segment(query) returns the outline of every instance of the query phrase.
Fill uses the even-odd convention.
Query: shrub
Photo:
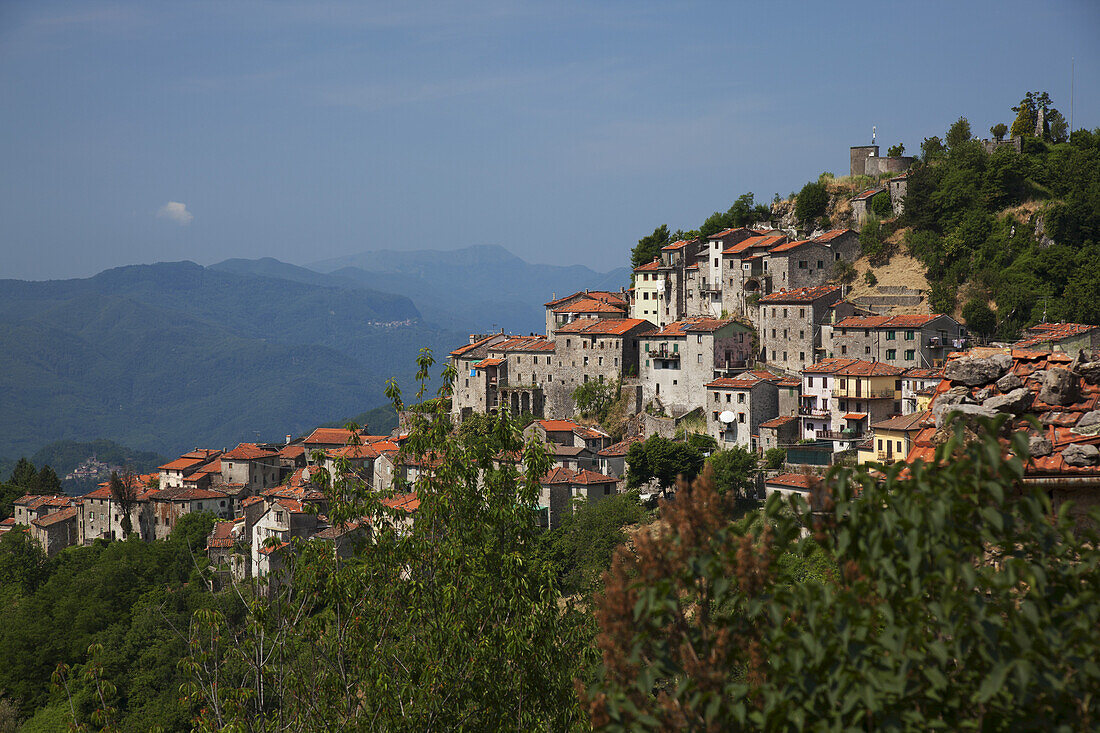
[[[993,333],[996,327],[996,315],[989,307],[987,302],[973,297],[963,306],[961,314],[966,323],[969,330],[982,335],[987,336]]]
[[[887,153],[887,157],[900,157],[904,155],[905,147],[903,143],[897,143],[899,144],[889,147]]]
[[[843,283],[850,283],[855,280],[857,273],[853,265],[849,262],[845,260],[838,260],[833,264],[832,274],[832,278],[837,281]]]
[[[764,456],[765,464],[766,468],[774,470],[781,468],[786,460],[786,449],[776,447],[765,451]]]
[[[864,280],[866,284],[873,287],[873,286],[877,285],[877,278],[872,270],[868,270],[864,275]]]
[[[892,205],[889,193],[882,191],[871,198],[870,206],[872,213],[879,218],[886,218],[892,215]]]
[[[818,182],[808,182],[797,195],[795,207],[795,215],[799,221],[807,222],[824,215],[829,201],[829,195],[825,184]]]

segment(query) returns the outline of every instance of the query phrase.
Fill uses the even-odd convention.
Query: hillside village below
[[[857,230],[877,208],[895,217],[904,209],[910,157],[878,155],[877,146],[852,147],[850,180],[865,183],[836,206],[830,228],[802,229],[775,203],[772,220],[666,243],[653,260],[635,266],[630,288],[546,295],[544,334],[474,333],[448,355],[457,375],[450,394],[450,415],[455,426],[477,414],[525,416],[525,436],[546,445],[555,465],[540,481],[539,520],[552,529],[580,502],[593,502],[627,490],[630,448],[655,435],[676,441],[703,432],[722,450],[736,447],[760,456],[783,453],[777,467],[760,471],[756,495],[809,493],[813,478],[835,463],[889,463],[929,458],[949,411],[986,417],[1009,414],[1014,429],[1029,431],[1032,456],[1027,479],[1046,487],[1056,504],[1072,497],[1081,513],[1099,502],[1100,475],[1100,326],[1040,322],[1012,343],[976,338],[956,314],[932,312],[927,291],[919,285],[878,287],[856,296],[847,273],[865,256]],[[330,543],[339,557],[371,529],[364,523],[329,523],[323,479],[340,460],[402,517],[417,511],[416,478],[431,465],[404,450],[407,420],[388,436],[328,427],[278,444],[244,442],[231,449],[196,449],[150,473],[104,482],[86,496],[26,495],[15,501],[15,515],[0,523],[0,533],[24,526],[50,556],[66,547],[135,534],[147,542],[165,538],[182,515],[210,511],[220,519],[207,541],[212,560],[237,579],[268,576],[282,566],[294,538]],[[614,426],[602,425],[578,405],[579,389],[595,382],[625,418]],[[1038,417],[1042,431],[1029,426],[1027,415]]]

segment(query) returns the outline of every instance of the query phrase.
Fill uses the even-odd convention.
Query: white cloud
[[[192,213],[187,210],[186,204],[179,202],[169,201],[157,211],[157,217],[170,220],[182,226],[190,224],[194,217]]]

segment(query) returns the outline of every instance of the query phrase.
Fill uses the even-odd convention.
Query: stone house
[[[796,374],[814,361],[822,347],[823,327],[834,311],[833,306],[841,302],[841,288],[829,284],[816,287],[777,292],[760,297],[759,308],[760,357],[770,365]]]
[[[788,378],[780,379],[777,383],[779,411],[779,416],[797,416],[799,407],[801,403],[801,389],[802,383],[800,375],[798,378]]]
[[[217,459],[222,451],[210,449],[195,449],[194,451],[184,454],[177,459],[159,467],[159,480],[158,487],[162,489],[183,487],[184,478],[198,471],[203,467]]]
[[[598,472],[604,475],[614,477],[621,480],[626,476],[626,458],[631,446],[636,442],[640,441],[636,438],[629,438],[604,448],[597,453]],[[622,491],[621,481],[617,488]]]
[[[42,494],[26,494],[14,500],[13,505],[13,523],[29,527],[33,521],[71,506],[74,502],[73,498],[63,494],[46,495]]]
[[[540,442],[585,449],[594,454],[611,444],[611,436],[596,428],[580,425],[571,420],[535,420],[524,431],[524,436],[528,439],[533,438]]]
[[[661,250],[658,282],[663,284],[664,288],[658,290],[658,317],[650,320],[660,326],[679,320],[694,312],[691,307],[696,306],[697,284],[699,270],[697,257],[706,244],[697,238],[693,240],[680,240],[665,246]]]
[[[254,577],[262,577],[278,570],[282,567],[277,554],[294,538],[306,539],[318,530],[319,519],[317,515],[309,512],[305,503],[289,499],[278,499],[269,503],[266,510],[260,517],[253,527],[251,542],[251,559]]]
[[[861,446],[857,456],[858,463],[876,462],[888,464],[898,461],[903,461],[915,444],[916,437],[920,430],[920,423],[927,417],[924,412],[895,416],[873,423],[871,437],[865,446]]]
[[[345,428],[337,428],[324,427],[316,429],[302,441],[307,465],[313,465],[315,461],[315,455],[319,454],[323,457],[326,450],[342,447],[351,443],[353,439],[353,432]],[[368,435],[368,426],[363,426],[354,433],[354,440],[363,441],[376,436]]]
[[[571,418],[575,411],[572,393],[578,386],[591,380],[612,382],[624,376],[638,374],[639,349],[639,336],[654,329],[652,322],[640,319],[609,319],[605,320],[579,320],[562,327],[555,332],[552,368],[545,376],[545,385],[548,417]]]
[[[1081,351],[1092,356],[1100,354],[1100,326],[1070,323],[1040,323],[1028,328],[1026,334],[1021,340],[1014,344],[1014,348],[1044,351],[1058,351],[1074,355]]]
[[[510,337],[500,334],[483,335],[471,334],[468,343],[450,352],[449,357],[457,374],[452,393],[452,417],[457,423],[465,416],[474,412],[488,413],[490,394],[487,374],[478,375],[475,365],[488,357],[488,346],[505,341]],[[553,317],[548,311],[548,319]]]
[[[748,236],[742,238],[739,232],[737,241],[729,240],[722,252],[722,270],[718,286],[721,310],[731,315],[739,315],[754,321],[757,313],[752,300],[770,292],[772,287],[767,258],[768,250],[787,242],[787,235],[781,234],[750,231]]]
[[[881,187],[874,188],[865,190],[855,195],[850,201],[852,220],[857,227],[861,226],[867,219],[871,212],[870,207],[871,199],[876,195],[886,190]]]
[[[833,430],[833,414],[835,403],[833,393],[836,379],[835,373],[844,367],[856,363],[855,359],[835,359],[829,358],[808,365],[801,370],[802,383],[801,390],[801,401],[798,411],[801,425],[799,438],[807,440],[817,440],[819,435]]]
[[[890,196],[892,209],[895,216],[901,216],[904,212],[904,204],[907,191],[908,174],[907,172],[892,178],[887,181],[887,189]]]
[[[782,415],[762,423],[759,425],[760,447],[762,452],[778,448],[785,448],[799,441],[799,418],[795,415]]]
[[[541,490],[539,501],[540,517],[540,525],[554,530],[574,509],[573,500],[582,500],[592,504],[614,494],[618,479],[588,470],[575,471],[567,468],[556,467],[540,480]]]
[[[782,497],[797,495],[809,502],[814,479],[813,476],[802,474],[783,474],[765,479],[765,496],[769,497],[773,494],[778,494]]]
[[[935,389],[943,378],[943,369],[918,368],[907,369],[902,375],[902,398],[901,411],[903,415],[907,415],[918,412],[922,412],[928,409]]]
[[[720,449],[727,449],[737,445],[754,452],[760,450],[760,425],[778,415],[778,377],[766,371],[750,371],[731,378],[720,378],[707,383],[706,415],[707,433],[715,438]]]
[[[624,289],[618,292],[589,290],[585,290],[560,298],[555,298],[544,304],[546,315],[545,336],[550,339],[555,329],[577,317],[601,317],[624,318],[631,309],[631,305],[628,293]],[[471,344],[475,343],[475,337],[471,336]],[[601,305],[592,306],[593,301]]]
[[[265,449],[253,443],[240,443],[233,449],[220,455],[221,477],[226,484],[239,484],[247,487],[249,493],[257,493],[263,489],[280,484],[282,473],[281,459],[278,452]]]
[[[638,335],[642,362],[639,374],[645,402],[665,406],[676,415],[704,406],[706,398],[704,385],[725,372],[744,369],[750,357],[752,346],[752,328],[732,319],[693,318],[669,324],[663,328]]]
[[[42,548],[47,557],[52,557],[62,550],[78,543],[78,529],[77,508],[73,506],[68,506],[31,520],[29,529],[30,535]]]
[[[917,367],[932,368],[942,366],[945,355],[967,347],[965,329],[953,318],[944,314],[881,316],[852,316],[836,310],[836,322],[822,325],[823,346],[827,355],[834,358],[851,358],[883,362],[906,369]]]
[[[169,536],[176,523],[182,516],[195,512],[209,512],[222,519],[232,519],[235,515],[235,499],[225,492],[211,489],[193,489],[181,487],[162,490],[151,496],[151,503],[153,515],[153,529],[155,539],[163,539]]]
[[[841,367],[833,373],[832,430],[817,433],[817,438],[836,441],[838,450],[850,450],[863,437],[870,434],[870,425],[901,413],[901,376],[904,369],[880,362],[871,362],[858,360]]]
[[[634,278],[631,314],[632,318],[646,320],[657,324],[661,319],[664,308],[665,292],[666,288],[665,281],[660,271],[660,259],[656,258],[651,262],[633,268]]]

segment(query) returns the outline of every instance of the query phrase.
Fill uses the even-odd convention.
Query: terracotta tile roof
[[[501,358],[486,358],[472,365],[476,369],[483,369],[498,366],[504,363],[505,360]]]
[[[731,246],[723,251],[723,255],[730,254],[740,254],[751,249],[769,249],[782,242],[788,238],[784,235],[770,235],[768,236],[761,236],[751,237]]]
[[[662,251],[673,251],[684,248],[689,242],[689,240],[679,240],[663,247],[662,246]]]
[[[61,522],[75,519],[77,514],[77,507],[67,507],[55,512],[47,514],[39,519],[32,520],[32,525],[42,527],[51,526]]]
[[[720,378],[707,383],[705,387],[709,389],[750,389],[759,384],[767,382],[774,383],[778,381],[778,377],[770,372],[761,371],[760,370],[743,373],[734,377]]]
[[[262,448],[253,443],[239,443],[235,448],[223,454],[219,460],[219,464],[216,470],[220,471],[220,460],[233,460],[243,461],[277,457],[278,453]]]
[[[453,357],[458,357],[472,350],[485,345],[498,336],[498,334],[492,334],[477,340],[473,343],[466,344],[450,352],[449,355]]]
[[[845,367],[854,364],[857,360],[853,359],[839,358],[827,358],[814,363],[805,367],[801,371],[802,374],[832,374]]]
[[[353,433],[345,428],[316,428],[304,441],[304,445],[340,445],[347,444],[352,437]]]
[[[645,325],[652,325],[643,319],[625,318],[619,319],[580,319],[564,325],[556,329],[555,333],[575,333],[593,335],[622,335],[634,328]]]
[[[108,486],[101,486],[96,489],[81,496],[80,499],[111,499],[113,496]]]
[[[498,352],[500,353],[520,351],[523,352],[537,352],[552,351],[556,348],[554,342],[541,335],[534,336],[513,336],[502,342],[491,346],[489,350],[492,353]]]
[[[208,540],[208,548],[228,548],[233,546],[235,542],[233,535],[233,531],[235,527],[235,523],[230,521],[217,521],[214,525],[210,538]]]
[[[807,239],[783,243],[776,246],[769,250],[767,254],[771,255],[779,253],[784,253],[796,249],[812,242],[812,240]]]
[[[879,187],[877,188],[868,189],[854,196],[851,200],[854,201],[866,200],[885,190],[884,188]]]
[[[759,425],[760,428],[774,429],[779,428],[792,423],[797,423],[799,419],[797,416],[780,416],[766,421]]]
[[[801,381],[794,379],[782,379],[776,384],[780,387],[795,388],[801,388]]]
[[[805,491],[809,491],[814,481],[817,477],[801,474],[788,473],[765,479],[765,483],[768,484]]]
[[[289,546],[289,542],[281,542],[271,546],[265,546],[260,548],[259,553],[266,555],[270,555],[280,551]]]
[[[408,493],[382,499],[381,503],[391,509],[400,510],[410,513],[417,511],[420,505],[420,500],[417,494],[413,493]]]
[[[935,314],[921,315],[914,314],[910,315],[882,316],[849,316],[837,323],[834,327],[843,328],[864,329],[917,328],[922,327],[934,320],[943,316],[943,314]]]
[[[903,375],[903,379],[942,379],[943,375],[943,368],[936,369],[919,367],[915,367],[906,370]]]
[[[917,412],[907,415],[895,416],[871,425],[873,429],[908,431],[918,429],[920,423],[928,417],[928,412]]]
[[[362,444],[364,445],[349,445],[333,449],[329,449],[325,452],[329,457],[336,458],[345,458],[351,460],[373,459],[378,457],[379,451],[372,445]]]
[[[67,506],[72,503],[72,497],[60,494],[26,494],[14,500],[13,506],[25,506],[29,509],[36,509],[42,506]]]
[[[791,303],[808,303],[823,297],[835,294],[840,296],[840,288],[836,286],[824,285],[823,286],[798,288],[790,291],[782,290],[759,298],[760,303],[776,304]]]
[[[217,499],[225,499],[229,497],[225,492],[209,489],[186,487],[180,487],[176,488],[171,488],[159,491],[153,498],[154,501],[183,501]]]
[[[1027,328],[1028,335],[1014,344],[1015,348],[1028,349],[1049,342],[1056,342],[1080,336],[1100,327],[1093,325],[1070,323],[1043,323]]]
[[[253,496],[245,499],[241,502],[241,507],[247,507],[252,505],[256,503],[264,501],[264,498],[260,496]]]
[[[177,470],[182,471],[203,463],[205,459],[182,457],[163,465],[159,466],[160,471],[166,471]]]
[[[363,523],[362,521],[352,521],[342,525],[336,525],[328,527],[312,535],[310,539],[329,540],[333,540],[343,536],[361,527]]]
[[[578,425],[572,429],[575,434],[584,439],[591,440],[601,438],[611,438],[606,432],[589,426]]]
[[[272,504],[272,507],[278,506],[283,508],[292,514],[303,514],[307,513],[307,509],[305,505],[301,500],[297,499],[282,497],[277,497]]]
[[[575,457],[587,450],[584,446],[561,445],[555,443],[551,443],[547,445],[555,456]]]
[[[278,456],[285,458],[294,459],[303,456],[305,453],[305,448],[301,445],[288,445],[280,449]]]
[[[553,308],[553,313],[623,313],[626,309],[626,305],[615,304],[603,302],[591,299],[584,299],[578,301]]]
[[[641,441],[637,438],[629,438],[609,446],[599,451],[597,455],[601,457],[618,457],[627,455],[631,446],[636,443]]]
[[[196,450],[183,454],[180,458],[195,458],[205,460],[215,456],[222,451],[215,449],[196,449]]]
[[[693,317],[670,323],[657,330],[638,335],[649,338],[685,336],[689,333],[708,333],[717,331],[724,327],[738,322],[733,319],[718,319],[703,317]]]
[[[853,420],[857,421],[865,419],[868,415],[865,413],[848,413],[844,415],[842,419],[847,420]]]
[[[562,467],[555,467],[539,482],[546,485],[561,484],[592,485],[610,483],[617,483],[618,479],[586,469],[575,471]]]
[[[568,301],[573,298],[582,297],[612,303],[617,303],[621,305],[627,305],[621,294],[609,291],[587,290],[577,292],[567,296],[553,300],[544,304],[544,306],[550,308]]]
[[[9,517],[3,520],[0,520],[0,526],[9,528],[15,525],[16,521],[14,517]]]
[[[852,229],[835,229],[826,232],[812,240],[820,243],[823,242],[827,243],[845,234],[849,233],[856,234]]]
[[[834,373],[840,376],[895,376],[900,375],[905,371],[904,368],[894,366],[881,362],[874,362],[857,360],[852,363],[841,367]]]
[[[724,238],[726,236],[734,233],[751,231],[741,227],[735,227],[726,229],[711,235],[707,238],[712,240]]]
[[[548,432],[571,432],[576,428],[580,426],[572,420],[537,420],[537,424]]]

